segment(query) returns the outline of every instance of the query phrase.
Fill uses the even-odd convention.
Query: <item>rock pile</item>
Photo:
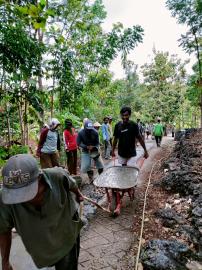
[[[176,192],[180,194],[180,196],[184,196],[184,200],[190,200],[190,206],[187,210],[188,217],[186,217],[194,231],[190,235],[190,239],[194,245],[197,251],[199,256],[202,256],[202,169],[202,129],[198,130],[194,130],[186,131],[184,138],[182,138],[176,146],[173,156],[166,164],[168,171],[167,175],[163,178],[162,183],[163,187],[168,190],[172,192]],[[168,164],[172,164],[173,170],[170,170],[170,165]]]
[[[160,209],[155,213],[157,218],[159,218],[165,228],[166,227],[170,228],[173,232],[173,237],[178,239],[176,246],[173,246],[173,240],[153,240],[149,242],[143,250],[141,258],[144,268],[152,270],[168,269],[195,269],[186,266],[186,259],[189,250],[192,250],[192,254],[197,261],[202,261],[202,129],[192,129],[186,131],[180,138],[176,146],[171,158],[164,163],[164,171],[165,175],[161,182],[163,188],[173,194],[167,202],[165,208]],[[187,250],[184,254],[184,261],[180,259],[182,254],[180,250]],[[187,244],[181,249],[182,242]],[[179,250],[175,249],[180,246]]]
[[[144,270],[184,270],[187,262],[187,257],[189,257],[191,253],[187,245],[186,245],[175,240],[171,241],[161,240],[152,240],[147,243],[147,244],[142,252],[141,257],[144,266]]]

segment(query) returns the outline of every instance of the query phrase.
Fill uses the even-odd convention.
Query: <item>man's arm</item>
[[[49,129],[47,128],[41,132],[39,141],[37,151],[36,155],[37,153],[37,156],[40,156],[42,147],[43,147],[44,142],[45,143]]]
[[[87,149],[87,145],[85,145],[82,139],[81,133],[79,131],[77,138],[77,144],[80,148]]]
[[[99,140],[99,135],[97,131],[95,131],[95,146],[98,150],[99,148],[100,143]],[[93,144],[93,146],[94,146],[94,145]]]
[[[61,149],[61,141],[60,136],[58,130],[57,133],[57,150],[60,151]]]
[[[2,234],[0,234],[0,248],[2,260],[2,270],[13,270],[12,266],[11,266],[9,261],[10,253],[12,238],[12,232],[10,231],[7,232]]]
[[[115,136],[113,139],[112,148],[112,157],[115,157],[115,151],[118,140]]]
[[[63,139],[66,152],[68,149],[68,143],[67,145],[65,130],[63,133]]]
[[[148,154],[145,144],[143,137],[140,135],[136,138],[138,138],[138,140],[143,148],[144,150],[144,158],[148,158],[149,155]]]
[[[76,195],[76,199],[78,203],[82,202],[83,200],[83,195],[79,189],[75,180],[71,175],[69,175],[65,169],[61,169],[61,172],[64,178],[65,178],[64,181],[64,186],[66,190],[66,191],[70,191],[74,193]]]

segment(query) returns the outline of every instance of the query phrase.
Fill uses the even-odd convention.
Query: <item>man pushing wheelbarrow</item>
[[[127,166],[128,161],[133,157],[136,156],[136,140],[138,140],[143,148],[144,150],[144,158],[148,158],[148,153],[145,145],[144,140],[139,131],[138,125],[134,122],[130,120],[131,112],[131,108],[129,107],[123,107],[120,112],[121,117],[123,121],[119,121],[115,126],[114,132],[114,136],[112,148],[112,156],[115,157],[115,151],[117,143],[118,141],[118,159],[119,163],[123,166]],[[120,199],[119,201],[116,205],[116,209],[115,209],[114,213],[118,215],[120,214],[120,209],[121,205],[120,204]],[[127,191],[130,197],[133,196],[133,188],[128,188]],[[124,178],[121,180],[124,181]],[[118,193],[117,194],[119,197]]]

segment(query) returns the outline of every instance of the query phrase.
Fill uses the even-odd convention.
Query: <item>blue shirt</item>
[[[103,123],[102,126],[102,132],[103,140],[105,140],[109,141],[110,139],[110,135],[109,128],[108,124]]]

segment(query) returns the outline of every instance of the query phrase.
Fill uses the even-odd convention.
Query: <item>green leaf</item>
[[[46,0],[40,0],[40,5],[43,7],[47,6],[46,5]]]
[[[28,12],[28,14],[32,17],[37,17],[38,15],[38,8],[34,5],[30,5]]]
[[[39,28],[44,29],[45,29],[46,23],[45,21],[40,21],[42,22],[33,22],[33,27],[36,29],[41,29]]]
[[[17,10],[21,13],[25,15],[29,14],[28,13],[28,7],[19,7],[21,6],[17,7]]]
[[[56,16],[55,15],[55,11],[52,9],[47,9],[46,14],[52,17]]]

